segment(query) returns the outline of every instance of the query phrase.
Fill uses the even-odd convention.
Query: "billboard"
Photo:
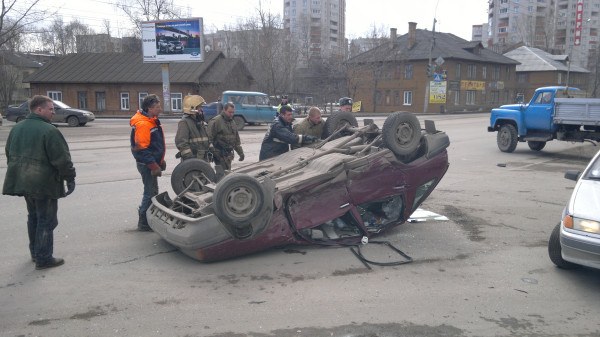
[[[185,19],[181,19],[141,22],[142,35],[143,63],[149,63],[190,62],[200,62],[204,60],[203,41],[202,37],[203,23],[202,18],[189,18]]]

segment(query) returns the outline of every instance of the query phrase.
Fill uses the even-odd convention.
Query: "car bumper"
[[[575,233],[574,231],[568,230],[561,226],[560,239],[562,255],[563,259],[576,264],[598,269],[600,269],[600,238]]]
[[[168,196],[166,191],[152,198],[152,203],[147,212],[148,223],[153,230],[169,243],[177,247],[183,252],[193,258],[199,260],[203,260],[198,254],[198,250],[233,238],[232,236],[214,214],[209,214],[199,218],[191,218],[172,210],[166,205]]]

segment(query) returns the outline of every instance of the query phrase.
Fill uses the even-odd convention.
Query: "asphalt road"
[[[73,195],[59,201],[59,225],[55,233],[55,256],[66,258],[66,265],[45,271],[35,271],[27,247],[25,202],[22,198],[1,196],[0,255],[0,336],[378,336],[600,336],[600,271],[585,268],[569,271],[556,269],[547,256],[547,240],[575,183],[562,177],[566,169],[582,169],[597,149],[593,145],[550,142],[542,152],[533,152],[522,142],[511,155],[498,151],[494,134],[486,132],[487,114],[431,116],[438,128],[447,132],[451,138],[449,171],[423,207],[448,217],[449,221],[406,223],[384,237],[413,258],[415,262],[401,266],[365,268],[346,248],[286,247],[222,262],[203,264],[188,258],[154,234],[135,231],[142,185],[129,150],[129,129],[126,120],[97,120],[82,128],[59,127],[69,142],[77,171],[77,187]],[[247,161],[256,161],[265,126],[247,127],[241,134]],[[165,120],[168,167],[160,182],[161,190],[171,190],[169,177],[175,162],[173,141],[177,120]],[[368,257],[383,261],[397,257],[377,244],[363,247]],[[6,122],[0,128],[0,148],[4,148],[6,137],[14,123]],[[0,155],[0,179],[4,180],[6,161],[3,151]]]

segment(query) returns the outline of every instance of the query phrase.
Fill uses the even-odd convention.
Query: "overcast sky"
[[[408,31],[408,22],[412,21],[417,22],[417,28],[432,30],[434,16],[437,20],[436,31],[454,34],[470,41],[472,25],[481,24],[487,21],[488,0],[346,0],[346,37],[350,39],[367,36],[374,27],[389,34],[389,28],[397,28],[400,36]],[[103,20],[110,19],[113,35],[121,36],[130,25],[129,21],[114,7],[118,0],[41,0],[39,6],[58,10],[64,21],[69,22],[76,18],[88,24],[96,31],[103,31]],[[206,32],[235,23],[240,19],[250,16],[255,16],[260,0],[174,0],[175,4],[184,8],[190,8],[192,17],[203,17]],[[262,7],[276,14],[283,15],[283,0],[261,0]]]

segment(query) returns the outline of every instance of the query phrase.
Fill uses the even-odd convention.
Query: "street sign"
[[[441,65],[446,61],[440,56],[439,55],[437,59],[436,57],[435,63],[438,65]]]
[[[442,82],[443,78],[442,80],[442,74],[434,73],[433,75],[434,79],[434,82]]]

